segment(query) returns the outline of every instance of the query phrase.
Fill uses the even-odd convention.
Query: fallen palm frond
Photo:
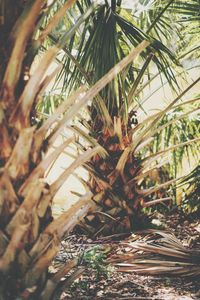
[[[128,255],[126,254],[119,255],[116,257],[111,257],[110,262],[116,266],[119,272],[133,272],[141,274],[150,275],[163,275],[196,276],[200,276],[200,250],[190,249],[182,244],[172,233],[164,231],[152,230],[146,231],[141,233],[148,234],[140,240],[131,242],[131,241],[123,244],[124,247],[128,247],[130,250]]]

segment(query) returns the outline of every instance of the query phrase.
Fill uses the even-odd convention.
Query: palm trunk
[[[0,85],[2,82],[4,74],[10,55],[12,47],[12,42],[13,42],[10,34],[13,27],[20,15],[23,9],[23,1],[21,0],[1,0],[0,7],[0,42],[1,40],[0,47]]]
[[[32,60],[26,60],[26,55],[31,49],[31,39],[45,3],[43,0],[29,1],[26,12],[22,17],[18,18],[21,13],[23,1],[8,1],[1,3],[1,31],[0,35],[1,41],[0,56],[1,60],[0,73],[1,80],[0,95],[0,162],[1,166],[0,175],[0,300],[25,299],[42,299],[42,291],[45,295],[44,299],[51,299],[51,294],[48,289],[48,266],[58,251],[61,238],[94,206],[90,195],[71,209],[67,215],[62,216],[54,221],[52,217],[51,207],[53,198],[58,188],[68,174],[60,179],[52,186],[48,186],[44,181],[44,174],[46,169],[60,153],[67,144],[66,142],[49,157],[42,159],[47,143],[46,130],[42,132],[32,123],[31,112],[37,99],[38,94],[43,83],[42,79],[46,71],[45,67],[55,55],[57,51],[50,50],[43,59],[44,66],[42,70],[36,70],[34,75],[28,81],[24,79],[24,67],[29,68]],[[92,156],[92,149],[82,160]],[[14,35],[10,35],[14,27]],[[72,167],[69,172],[74,171]],[[73,213],[74,218],[70,218]]]
[[[143,202],[143,198],[137,193],[137,183],[134,178],[140,170],[140,165],[139,160],[135,157],[133,153],[129,152],[129,148],[132,144],[131,125],[131,120],[132,116],[130,115],[127,127],[124,125],[120,118],[114,117],[112,122],[119,125],[114,125],[113,130],[105,129],[101,118],[97,117],[92,128],[93,129],[91,135],[96,136],[99,144],[105,149],[108,155],[105,159],[97,155],[92,159],[88,165],[89,169],[92,170],[88,184],[94,195],[101,194],[101,198],[99,201],[100,212],[90,214],[85,219],[85,224],[81,223],[81,229],[92,234],[112,234],[118,232],[129,232],[133,229],[136,229],[143,224],[147,220],[141,212],[141,203]],[[135,117],[134,122],[138,121]],[[90,124],[92,127],[92,122]]]

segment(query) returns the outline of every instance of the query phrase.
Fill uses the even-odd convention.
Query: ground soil
[[[112,246],[114,245],[114,251],[126,251],[121,245],[121,241],[131,239],[131,235],[124,235],[105,238],[100,238],[95,241],[83,235],[71,234],[62,243],[62,247],[52,266],[53,273],[61,266],[71,259],[78,256],[80,259],[79,269],[77,279],[71,285],[67,284],[62,293],[58,299],[66,300],[71,299],[77,300],[96,299],[151,299],[175,300],[180,299],[184,300],[195,299],[200,299],[200,278],[189,278],[158,276],[150,276],[138,275],[135,273],[120,273],[116,270],[108,268],[108,275],[100,270],[99,275],[95,268],[82,263],[81,259],[86,251],[93,249],[98,244],[108,257],[112,255]],[[186,247],[200,249],[200,222],[198,216],[191,216],[187,217],[180,212],[176,212],[171,215],[164,216],[157,213],[154,218],[156,225],[169,230],[174,233],[177,238],[181,240]],[[68,275],[70,279],[76,274],[77,268],[71,272],[74,275]]]

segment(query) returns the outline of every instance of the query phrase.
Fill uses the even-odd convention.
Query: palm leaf
[[[192,250],[182,245],[182,243],[172,234],[168,232],[154,230],[150,230],[145,232],[143,232],[148,234],[143,240],[134,242],[127,243],[126,246],[130,246],[133,250],[133,254],[129,254],[128,260],[125,256],[123,261],[123,255],[116,258],[117,262],[114,266],[117,266],[119,272],[135,272],[139,274],[158,275],[187,276],[199,276],[200,272],[200,262],[199,264],[200,252],[197,250]],[[115,259],[111,259],[111,263],[115,262]]]

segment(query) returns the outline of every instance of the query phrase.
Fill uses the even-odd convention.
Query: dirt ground
[[[76,278],[71,285],[68,283],[61,294],[58,299],[66,300],[71,299],[77,300],[110,299],[142,299],[175,300],[180,299],[184,300],[195,299],[200,299],[200,278],[188,278],[161,276],[150,276],[138,275],[135,273],[121,273],[114,269],[107,266],[104,271],[104,266],[98,269],[98,261],[92,266],[84,263],[82,258],[87,251],[91,251],[100,245],[101,248],[106,257],[112,256],[112,251],[110,252],[113,244],[115,248],[114,251],[126,251],[121,245],[121,241],[131,239],[133,236],[122,235],[121,237],[117,236],[110,238],[100,238],[94,241],[86,236],[71,234],[62,243],[62,247],[52,266],[54,273],[62,265],[67,263],[71,259],[78,256],[80,259],[79,267],[74,270],[69,278]],[[184,246],[191,248],[200,249],[200,225],[199,216],[195,216],[185,217],[183,214],[175,213],[167,217],[157,213],[154,220],[157,225],[169,230],[182,242]],[[97,257],[102,265],[101,258]]]

